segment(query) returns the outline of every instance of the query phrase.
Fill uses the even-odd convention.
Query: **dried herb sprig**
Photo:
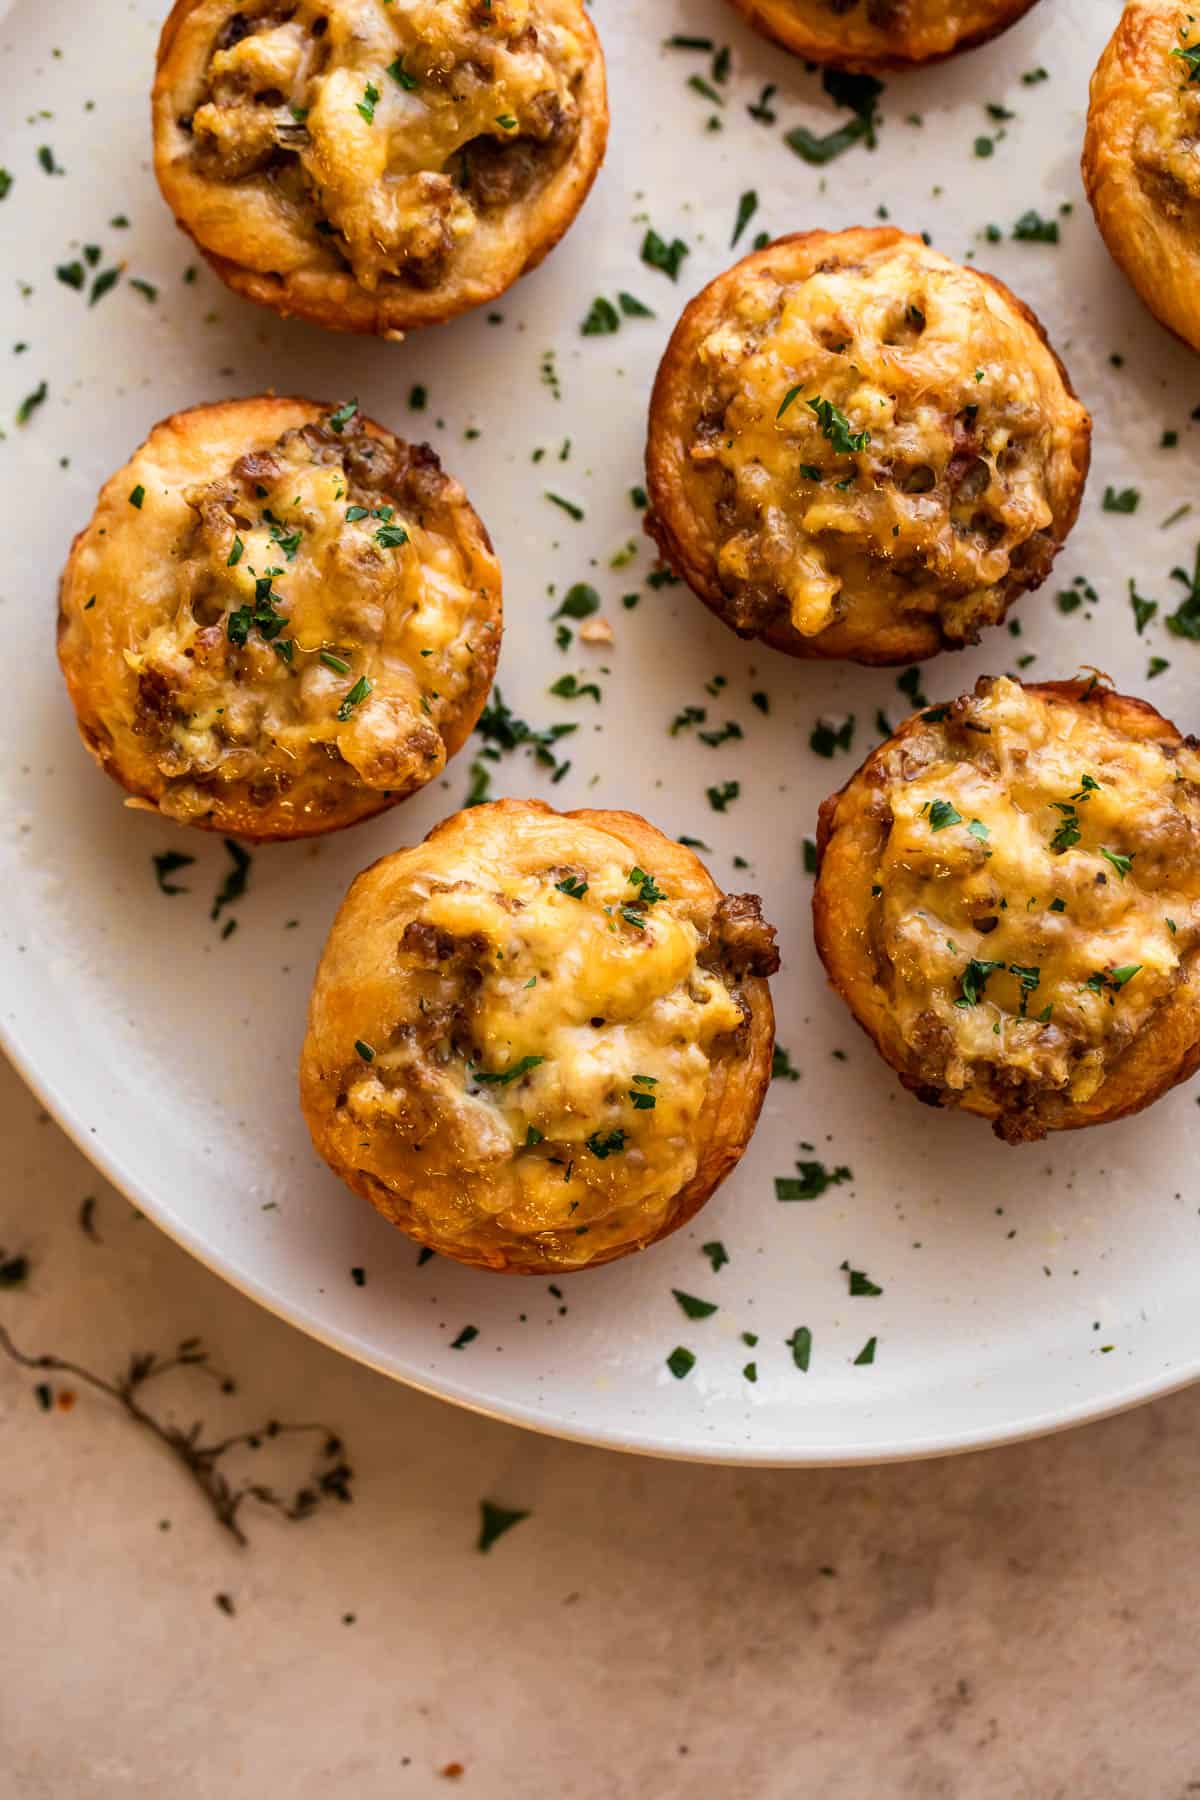
[[[147,1383],[182,1367],[197,1367],[229,1392],[233,1384],[209,1363],[209,1354],[198,1338],[183,1339],[170,1356],[134,1351],[124,1372],[110,1381],[74,1361],[49,1354],[30,1355],[17,1348],[5,1327],[0,1323],[0,1348],[22,1368],[66,1374],[115,1400],[131,1418],[158,1439],[183,1467],[203,1494],[219,1523],[244,1547],[248,1541],[238,1518],[244,1503],[251,1499],[293,1521],[309,1517],[325,1499],[350,1503],[352,1471],[344,1459],[341,1439],[318,1422],[282,1423],[273,1419],[255,1430],[239,1432],[210,1443],[202,1442],[203,1423],[197,1420],[187,1431],[152,1414],[137,1397]],[[288,1496],[259,1481],[230,1482],[219,1467],[223,1459],[236,1448],[258,1449],[266,1441],[299,1434],[320,1435],[322,1447],[310,1481]]]

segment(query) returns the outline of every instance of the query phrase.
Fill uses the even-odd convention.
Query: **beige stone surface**
[[[342,1433],[355,1474],[353,1504],[329,1503],[302,1524],[246,1510],[249,1547],[236,1546],[170,1453],[107,1399],[55,1375],[76,1403],[42,1411],[32,1375],[0,1358],[0,1794],[7,1800],[331,1800],[423,1800],[459,1791],[482,1800],[819,1800],[843,1794],[858,1800],[1181,1800],[1200,1791],[1200,1389],[1062,1437],[973,1457],[874,1470],[748,1473],[634,1459],[545,1440],[417,1396],[338,1357],[252,1305],[183,1254],[98,1178],[6,1068],[0,1066],[0,1247],[30,1257],[29,1281],[0,1294],[0,1320],[23,1348],[70,1355],[108,1374],[130,1355],[200,1334],[239,1385],[229,1396],[194,1368],[166,1377],[148,1401],[217,1437],[269,1419],[321,1418]],[[243,1457],[257,1476],[284,1484],[306,1476],[308,1451],[282,1439]],[[484,1557],[474,1548],[482,1497],[532,1512]],[[79,1204],[91,1194],[98,1243],[79,1229]]]

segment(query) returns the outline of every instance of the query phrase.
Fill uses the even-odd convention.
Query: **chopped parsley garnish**
[[[601,604],[600,597],[595,588],[588,583],[574,583],[568,590],[556,612],[550,616],[557,619],[564,616],[576,620],[581,620],[591,616],[598,612]]]
[[[718,1240],[714,1240],[701,1245],[701,1253],[708,1258],[713,1272],[717,1272],[731,1260],[722,1242]]]
[[[565,512],[570,517],[577,522],[582,521],[585,516],[584,510],[576,503],[562,496],[550,491],[546,491],[544,497]]]
[[[852,121],[820,137],[804,127],[797,127],[785,134],[784,143],[810,165],[824,166],[861,141],[867,148],[875,149],[878,102],[884,85],[872,76],[852,74],[828,67],[822,75],[822,86],[835,104],[849,108],[856,115]]]
[[[524,1142],[524,1147],[529,1148],[534,1147],[544,1141],[544,1133],[531,1124],[527,1126]]]
[[[656,1105],[656,1096],[651,1093],[634,1088],[627,1091],[627,1096],[635,1110],[653,1110]]]
[[[728,781],[718,786],[710,786],[705,790],[710,806],[714,811],[723,813],[740,794],[740,783],[736,781]]]
[[[1120,990],[1141,971],[1142,965],[1125,965],[1107,972],[1099,971],[1092,974],[1084,984],[1084,989],[1099,995],[1109,992],[1109,1003],[1112,1004],[1111,994]]]
[[[949,802],[939,799],[930,804],[928,817],[931,831],[938,832],[954,825],[962,823],[962,816]]]
[[[653,877],[636,865],[629,873],[628,882],[640,891],[640,904],[650,906],[667,897],[665,891],[658,886]]]
[[[1200,44],[1194,45],[1182,45],[1171,50],[1170,54],[1181,59],[1187,68],[1185,83],[1194,83],[1200,81]]]
[[[89,297],[89,307],[94,305],[117,285],[120,279],[120,269],[113,268],[102,272],[95,279]]]
[[[773,1050],[771,1080],[780,1079],[796,1082],[801,1079],[800,1071],[792,1065],[789,1053],[784,1047],[776,1043]]]
[[[500,689],[495,687],[475,729],[487,744],[481,755],[489,761],[497,761],[502,754],[524,746],[530,749],[538,763],[550,769],[554,783],[561,780],[570,768],[570,762],[560,762],[554,754],[554,745],[563,737],[574,733],[578,728],[574,722],[562,722],[537,730],[513,714],[504,701]],[[473,767],[473,786],[479,784],[474,772],[480,766],[476,763]],[[480,769],[480,774],[486,778],[486,770]]]
[[[142,510],[145,498],[145,487],[139,483],[133,488],[128,497],[129,504],[137,510]]]
[[[256,579],[254,602],[231,610],[226,619],[227,636],[230,642],[243,647],[248,641],[251,629],[257,629],[263,640],[269,642],[278,637],[287,622],[287,616],[275,610],[275,603],[280,597],[272,592],[270,575]],[[340,673],[348,672],[348,665],[342,665]],[[322,661],[327,653],[322,652]]]
[[[371,82],[367,80],[362,100],[356,104],[356,110],[368,124],[373,124],[375,115],[375,108],[380,98],[380,92]]]
[[[402,526],[388,524],[380,527],[374,534],[374,540],[381,548],[390,549],[400,547],[409,541],[407,531]]]
[[[574,899],[581,899],[587,893],[589,885],[586,879],[572,875],[568,875],[558,882],[554,884],[557,890]]]
[[[173,895],[190,891],[179,884],[170,882],[167,877],[179,870],[194,863],[195,859],[192,855],[172,850],[153,855],[152,859],[158,888],[164,894]]]
[[[421,86],[419,79],[404,68],[402,56],[397,56],[393,62],[388,66],[386,71],[388,75],[407,91],[414,91]]]
[[[351,666],[343,659],[332,652],[322,649],[319,653],[319,661],[333,672],[343,675],[348,674]]]
[[[356,399],[345,403],[333,412],[328,419],[329,428],[336,434],[340,435],[358,412],[358,401]]]
[[[828,720],[820,719],[810,735],[809,746],[813,752],[825,758],[832,758],[837,750],[849,750],[852,741],[856,720],[852,714],[838,727],[833,726]]]
[[[678,1380],[684,1379],[691,1371],[695,1364],[696,1359],[694,1353],[685,1347],[677,1346],[666,1359],[666,1364],[673,1376]]]
[[[532,1515],[528,1510],[509,1509],[485,1499],[480,1502],[480,1528],[476,1546],[478,1552],[487,1553],[495,1542],[508,1531]]]
[[[33,392],[27,395],[17,408],[15,419],[18,426],[25,426],[46,400],[48,393],[48,384],[44,379]]]
[[[252,858],[235,840],[225,837],[223,843],[232,863],[214,899],[210,914],[211,920],[216,920],[224,908],[232,904],[243,896],[247,887]]]
[[[369,695],[372,690],[372,683],[364,676],[360,676],[343,699],[337,710],[337,720],[344,722],[350,718],[351,714]]]
[[[1133,855],[1125,855],[1111,850],[1105,847],[1100,847],[1100,855],[1108,861],[1118,874],[1122,882],[1125,880],[1134,860]]]
[[[1071,848],[1080,841],[1081,833],[1075,806],[1066,803],[1053,803],[1054,807],[1063,815],[1063,822],[1051,837],[1049,846],[1052,851],[1060,854]]]
[[[1009,972],[1017,978],[1020,988],[1019,1016],[1023,1018],[1027,1016],[1028,1001],[1031,995],[1040,985],[1040,967],[1009,964]]]
[[[1013,228],[1012,237],[1016,241],[1055,244],[1059,243],[1059,226],[1056,220],[1044,220],[1036,210],[1030,209],[1017,220]]]
[[[1105,488],[1102,504],[1102,508],[1104,512],[1130,515],[1136,512],[1140,501],[1140,491],[1132,487],[1118,490],[1110,485]]]
[[[848,418],[835,404],[819,396],[805,403],[816,416],[822,432],[838,454],[849,454],[864,451],[870,443],[870,432],[866,430],[856,433],[852,431]]]
[[[600,1160],[606,1160],[610,1155],[621,1154],[625,1149],[628,1135],[622,1130],[618,1128],[605,1132],[595,1131],[584,1140],[589,1151]]]
[[[749,115],[757,121],[769,125],[774,124],[777,120],[777,115],[771,107],[770,102],[777,89],[775,84],[767,84],[762,88],[758,100],[752,104],[748,104],[746,109]]]
[[[376,1054],[374,1048],[360,1039],[356,1039],[354,1045],[355,1051],[361,1060],[369,1064],[374,1060]]]
[[[490,1073],[475,1069],[470,1070],[472,1078],[478,1083],[495,1086],[505,1086],[518,1079],[545,1062],[546,1058],[540,1055],[525,1055],[505,1071]]]
[[[471,1323],[463,1327],[449,1346],[452,1350],[462,1350],[479,1336],[479,1329]]]
[[[718,1309],[718,1305],[701,1299],[673,1287],[672,1294],[686,1316],[692,1319],[702,1319],[712,1316]]]
[[[1134,580],[1130,579],[1128,584],[1131,605],[1134,615],[1136,632],[1139,636],[1143,634],[1145,627],[1154,617],[1158,610],[1158,603],[1144,597],[1138,593]]]
[[[586,336],[614,334],[620,330],[620,316],[615,306],[606,298],[602,296],[594,300],[589,311],[580,328],[581,334]]]
[[[783,1342],[791,1349],[795,1367],[806,1374],[810,1367],[812,1347],[812,1330],[805,1326],[796,1327],[791,1336]]]
[[[874,1364],[877,1344],[877,1337],[872,1335],[854,1360],[854,1366],[867,1366]]]
[[[735,246],[744,229],[756,212],[758,205],[758,197],[755,190],[746,190],[740,197],[730,247]]]
[[[578,699],[584,697],[592,697],[598,704],[602,698],[601,690],[595,682],[580,682],[574,674],[569,673],[562,676],[550,686],[549,692],[564,699]]]
[[[673,281],[677,280],[680,268],[684,259],[689,253],[689,246],[677,237],[668,244],[652,227],[646,231],[641,248],[641,258],[647,265],[668,275]]]
[[[1193,640],[1200,640],[1200,544],[1198,544],[1193,568],[1190,574],[1183,568],[1177,567],[1171,571],[1172,578],[1182,583],[1186,595],[1176,611],[1168,615],[1165,621],[1170,632],[1174,635]]]
[[[987,982],[992,974],[1007,967],[1003,961],[986,961],[975,959],[970,959],[961,977],[960,995],[955,1002],[956,1006],[961,1007],[975,1005],[983,998]]]
[[[802,386],[794,386],[788,389],[777,411],[776,418],[777,423],[783,417],[802,392]],[[822,471],[818,470],[811,478],[820,480]]]
[[[627,317],[635,317],[652,318],[656,316],[651,308],[647,306],[627,291],[619,291],[617,298],[622,313]]]
[[[797,1177],[776,1177],[774,1183],[776,1200],[782,1202],[805,1202],[818,1199],[831,1187],[853,1179],[851,1168],[843,1165],[830,1170],[821,1163],[814,1161],[799,1161],[796,1166],[799,1172]]]

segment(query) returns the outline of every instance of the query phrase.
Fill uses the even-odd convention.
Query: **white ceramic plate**
[[[464,1404],[561,1435],[682,1457],[787,1464],[911,1457],[1039,1432],[1146,1398],[1200,1375],[1200,1219],[1192,1183],[1200,1124],[1194,1090],[1181,1090],[1136,1120],[1017,1150],[1000,1145],[977,1120],[928,1113],[902,1092],[823,983],[811,944],[802,844],[825,792],[845,779],[876,737],[875,713],[904,714],[893,673],[800,664],[737,643],[681,587],[656,589],[628,490],[639,481],[646,397],[662,344],[685,298],[728,262],[740,195],[756,189],[759,207],[744,236],[890,218],[997,272],[1039,311],[1097,419],[1096,458],[1083,516],[1048,587],[1019,607],[1020,637],[993,632],[978,650],[925,665],[921,686],[939,701],[1026,655],[1042,677],[1097,663],[1187,726],[1196,723],[1200,648],[1164,632],[1172,565],[1191,562],[1200,513],[1161,525],[1196,489],[1200,363],[1154,325],[1108,260],[1082,198],[1077,168],[1089,72],[1120,10],[1118,0],[1047,0],[996,44],[917,78],[889,82],[875,153],[859,146],[820,171],[789,152],[782,131],[844,123],[802,65],[752,35],[720,0],[596,0],[614,104],[609,162],[581,220],[545,267],[484,315],[392,345],[328,336],[238,303],[207,273],[170,220],[150,175],[147,97],[161,4],[17,3],[0,26],[5,111],[0,160],[16,179],[0,206],[4,555],[0,602],[3,653],[0,1006],[9,1051],[68,1131],[140,1208],[213,1268],[298,1325],[385,1372]],[[54,660],[56,574],[100,484],[160,417],[188,403],[270,388],[360,399],[382,421],[432,440],[487,518],[505,566],[507,627],[499,686],[524,719],[577,721],[570,776],[554,789],[524,752],[494,770],[495,791],[639,808],[664,828],[705,839],[722,885],[761,891],[786,955],[776,991],[780,1038],[803,1077],[775,1083],[750,1154],[692,1228],[646,1254],[554,1288],[429,1262],[316,1164],[297,1107],[294,1076],[311,973],[334,908],[355,871],[461,804],[469,754],[433,790],[378,822],[315,844],[258,851],[228,940],[208,913],[228,860],[221,843],[133,814],[80,750]],[[585,578],[602,590],[616,649],[557,651],[549,592]],[[772,1183],[803,1155],[854,1173],[815,1204],[777,1204]],[[91,243],[124,277],[94,305],[54,275]],[[625,289],[656,311],[605,337],[579,334],[592,300]],[[733,48],[719,106],[687,83],[711,79],[710,56],[660,46],[676,30]],[[677,285],[638,260],[646,224],[691,246]],[[715,750],[667,726],[690,703],[745,734]],[[854,714],[854,750],[825,761],[808,748],[816,719]],[[196,856],[175,898],[158,893],[150,858],[171,847]],[[1011,241],[1012,223],[1030,208],[1060,224],[1059,246]],[[549,683],[587,668],[604,701],[554,699]],[[1138,638],[1126,593],[1132,576],[1161,614]],[[1100,599],[1067,615],[1054,597],[1083,575]],[[1105,485],[1141,490],[1135,515],[1103,511]],[[712,1318],[685,1319],[671,1289],[720,1302]],[[49,396],[23,429],[11,424],[19,402],[45,379]],[[709,809],[705,788],[732,779],[742,795],[723,815]],[[798,1325],[812,1330],[811,1370],[799,1372],[787,1342]],[[880,1298],[847,1296],[846,1260],[884,1289]],[[665,1361],[677,1344],[696,1353],[694,1372],[677,1381]],[[745,110],[773,82],[773,126]],[[585,510],[579,523],[542,497],[550,489]],[[715,1239],[731,1259],[715,1274],[700,1246]],[[429,388],[428,411],[408,411],[413,384]]]

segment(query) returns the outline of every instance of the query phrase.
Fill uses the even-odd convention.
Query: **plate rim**
[[[709,1449],[701,1443],[670,1445],[640,1432],[588,1428],[549,1418],[531,1407],[485,1401],[452,1381],[428,1377],[398,1358],[389,1362],[347,1333],[326,1324],[300,1302],[289,1302],[249,1271],[239,1267],[179,1220],[169,1219],[135,1171],[85,1123],[66,1094],[36,1064],[33,1054],[25,1049],[12,1018],[0,1017],[0,1047],[25,1085],[93,1168],[162,1232],[209,1271],[275,1317],[339,1354],[387,1379],[480,1416],[556,1439],[612,1452],[696,1465],[772,1469],[863,1467],[903,1464],[992,1450],[1047,1437],[1124,1413],[1200,1382],[1200,1360],[1131,1382],[1115,1392],[1014,1419],[1009,1425],[956,1430],[945,1437],[898,1438],[860,1448],[773,1451],[749,1446],[739,1453]]]

